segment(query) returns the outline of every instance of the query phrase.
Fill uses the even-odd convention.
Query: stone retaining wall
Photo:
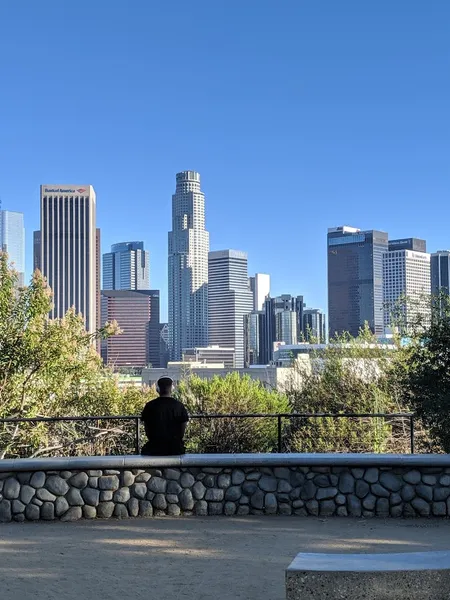
[[[160,459],[129,457],[54,459],[11,461],[0,462],[0,522],[32,520],[55,520],[71,521],[79,519],[191,515],[270,515],[378,517],[450,517],[450,462],[441,459],[438,466],[423,467],[419,456],[405,463],[405,457],[392,461],[391,465],[376,466],[376,457],[340,455],[334,455],[335,467],[330,463],[332,455],[310,455],[308,466],[308,455],[241,455],[232,457],[210,455],[199,457],[191,456]],[[93,464],[98,467],[103,462],[107,467],[116,464],[119,468],[85,468]],[[77,468],[45,469],[45,465],[69,467],[71,463]],[[12,465],[17,469],[4,472],[5,468]]]

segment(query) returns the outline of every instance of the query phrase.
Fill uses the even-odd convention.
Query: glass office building
[[[18,275],[18,285],[23,287],[25,272],[25,234],[23,213],[5,210],[0,210],[0,250],[8,254],[8,261],[12,264]]]
[[[130,242],[123,242],[112,245],[110,252],[103,255],[103,289],[108,290],[148,290],[150,286],[149,263],[149,252],[144,250],[144,242],[140,241],[134,241]]]
[[[329,329],[330,337],[347,332],[356,337],[360,329],[367,322],[371,330],[377,335],[382,335],[384,331],[383,286],[383,255],[388,249],[388,233],[374,230],[362,231],[353,227],[343,226],[329,229],[327,239],[328,269],[328,297]]]
[[[448,294],[450,289],[450,251],[446,250],[442,250],[432,254],[431,255],[431,292],[434,296],[444,292]]]

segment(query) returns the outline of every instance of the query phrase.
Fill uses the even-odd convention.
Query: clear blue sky
[[[166,0],[103,1],[7,0],[0,1],[0,194],[5,208],[26,213],[28,273],[32,263],[32,230],[39,227],[39,184],[44,183],[91,183],[96,188],[103,252],[114,242],[143,239],[151,254],[151,285],[163,291],[163,317],[166,313],[167,234],[176,172],[187,169],[199,170],[207,200],[207,221],[212,249],[234,248],[248,251],[250,271],[271,273],[273,293],[303,293],[309,306],[326,307],[326,227],[344,224],[386,230],[393,237],[419,236],[427,239],[429,251],[450,247],[450,6],[449,0],[317,0]]]

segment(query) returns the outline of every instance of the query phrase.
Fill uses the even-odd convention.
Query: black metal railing
[[[386,452],[415,453],[415,422],[413,413],[290,413],[274,414],[259,413],[239,414],[190,414],[190,425],[187,432],[186,443],[189,452]],[[113,454],[140,453],[143,427],[139,416],[106,416],[9,418],[0,419],[0,456],[30,456],[88,454]]]

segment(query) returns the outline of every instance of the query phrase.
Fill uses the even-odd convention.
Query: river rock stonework
[[[71,521],[81,519],[192,515],[283,515],[337,517],[450,517],[450,468],[394,468],[304,467],[243,467],[237,468],[163,468],[103,470],[14,472],[0,473],[0,522],[32,520],[54,520]]]

